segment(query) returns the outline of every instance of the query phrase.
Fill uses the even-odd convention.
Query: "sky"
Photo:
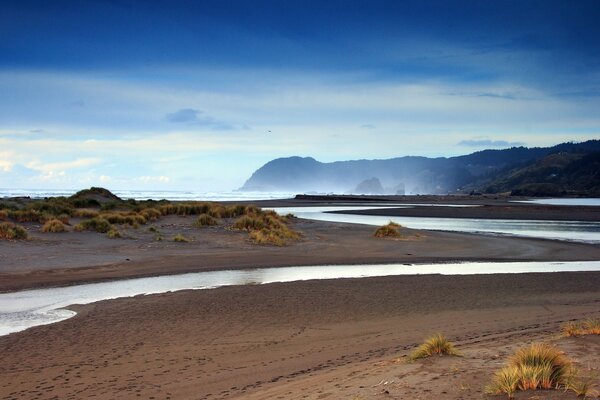
[[[446,157],[492,148],[547,146],[562,142],[600,139],[600,1],[588,1],[448,1],[308,0],[120,1],[4,0],[0,11],[0,188],[42,188],[77,189],[94,185],[117,189],[224,191],[239,188],[254,170],[276,157],[311,156],[322,162],[353,159],[378,159],[414,155]]]

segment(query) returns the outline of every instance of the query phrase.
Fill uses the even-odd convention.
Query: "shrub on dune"
[[[107,237],[112,239],[117,238],[121,238],[122,236],[120,232],[116,229],[112,228],[114,229],[110,229],[107,233]]]
[[[409,359],[414,360],[428,357],[434,355],[452,355],[456,356],[461,355],[450,341],[446,339],[444,335],[439,333],[429,338],[420,346],[414,351],[410,354]]]
[[[112,229],[112,225],[105,219],[101,217],[98,217],[86,220],[85,220],[74,226],[75,231],[92,231],[100,233],[106,233]]]
[[[515,390],[527,390],[567,388],[573,374],[573,364],[561,351],[552,345],[541,343],[535,343],[517,351],[511,358],[506,366],[495,374],[490,385],[486,386],[486,393],[491,394],[507,394],[511,399]]]
[[[61,220],[57,219],[50,219],[42,226],[41,231],[41,232],[48,233],[60,233],[68,231],[65,225]]]
[[[22,226],[18,225],[8,222],[2,222],[0,225],[0,239],[5,240],[24,240],[28,238],[27,231]]]
[[[0,221],[6,221],[8,218],[8,211],[6,210],[0,209]]]
[[[235,221],[233,225],[234,229],[250,231],[264,229],[265,225],[263,218],[258,215],[244,215]]]
[[[189,239],[181,234],[178,234],[174,236],[173,239],[174,242],[186,242],[184,243],[190,242],[190,239]]]
[[[400,225],[390,221],[389,223],[380,227],[375,231],[374,236],[378,238],[391,237],[400,237],[401,235],[399,230],[400,226]]]
[[[74,211],[73,216],[73,217],[84,218],[94,218],[98,216],[99,212],[95,210],[85,209],[78,209]]]
[[[213,217],[207,214],[200,214],[194,223],[194,226],[199,227],[213,226],[218,224],[218,221]]]
[[[564,336],[569,337],[574,337],[586,335],[600,335],[600,320],[592,318],[589,318],[583,321],[571,321],[566,323],[561,326],[561,330]]]

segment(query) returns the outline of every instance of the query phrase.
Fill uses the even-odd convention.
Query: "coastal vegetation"
[[[190,239],[181,234],[178,234],[174,236],[173,239],[174,242],[186,242],[184,243],[190,242]]]
[[[300,239],[300,234],[287,226],[290,218],[281,216],[273,211],[264,211],[255,208],[245,215],[236,220],[233,225],[233,229],[248,231],[251,240],[255,243],[263,245],[268,244],[278,246],[283,246],[292,240],[296,240]]]
[[[42,226],[41,231],[41,232],[50,233],[60,233],[68,231],[65,225],[61,220],[55,218],[49,220]]]
[[[69,197],[57,197],[41,199],[13,198],[0,200],[0,220],[18,223],[41,223],[41,232],[62,232],[67,231],[66,225],[71,223],[70,219],[75,218],[74,232],[87,231],[105,233],[112,238],[123,237],[117,226],[131,227],[135,229],[168,216],[197,216],[192,226],[199,227],[216,226],[220,225],[225,229],[246,231],[252,243],[281,246],[300,238],[300,234],[289,227],[292,216],[281,217],[272,211],[264,211],[255,206],[240,204],[226,205],[210,202],[199,202],[193,201],[179,202],[147,200],[122,199],[103,188],[94,187],[77,192]],[[163,238],[153,226],[150,231],[156,234],[157,241]]]
[[[217,220],[215,218],[208,214],[204,213],[205,214],[200,214],[194,223],[194,226],[199,227],[213,226],[218,224]]]
[[[28,238],[27,231],[21,226],[13,223],[7,222],[0,222],[0,240],[24,240]]]
[[[510,398],[514,398],[514,393],[518,390],[557,389],[570,389],[576,381],[573,363],[564,353],[554,346],[543,343],[534,343],[529,346],[519,349],[510,359],[506,366],[494,374],[491,384],[486,387],[487,394],[505,394]]]
[[[106,233],[112,229],[112,225],[105,219],[101,217],[97,217],[91,219],[85,220],[75,225],[74,230],[78,232],[83,231],[92,231],[100,233]]]
[[[450,342],[443,334],[439,333],[430,337],[421,345],[409,355],[409,360],[413,361],[419,359],[429,357],[435,355],[443,356],[444,355],[460,356],[460,354],[452,342]]]
[[[400,231],[399,230],[401,226],[398,224],[391,221],[389,223],[378,228],[376,230],[373,235],[378,238],[393,237],[400,237],[401,235]]]
[[[575,337],[587,335],[600,335],[600,320],[592,318],[581,321],[573,321],[565,323],[561,328],[563,335],[569,337]]]

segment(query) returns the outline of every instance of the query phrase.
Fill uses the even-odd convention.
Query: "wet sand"
[[[170,274],[208,270],[299,265],[417,263],[460,261],[574,261],[600,260],[600,245],[546,240],[447,232],[422,231],[403,229],[403,240],[373,238],[374,226],[323,222],[296,219],[291,226],[303,234],[302,240],[283,247],[261,246],[250,243],[246,233],[227,229],[227,222],[220,226],[200,229],[192,227],[194,217],[169,216],[137,229],[121,228],[126,238],[110,239],[102,234],[87,232],[74,232],[50,234],[39,232],[39,224],[26,224],[32,240],[12,242],[0,241],[0,291],[5,291],[44,286],[54,286],[111,279]],[[189,243],[174,243],[171,238],[178,232],[193,240]],[[155,234],[148,230],[151,225],[157,228],[164,237],[163,241],[155,241]]]
[[[481,399],[484,386],[513,350],[533,340],[559,344],[586,374],[599,371],[600,337],[562,338],[557,334],[562,322],[600,316],[600,273],[582,273],[510,274],[467,276],[408,276],[299,282],[229,287],[200,291],[188,291],[106,301],[72,308],[79,313],[72,319],[0,337],[0,399],[190,399],[339,399]],[[285,247],[253,246],[245,233],[221,228],[192,229],[193,217],[172,217],[153,223],[165,239],[158,243],[147,226],[123,231],[129,237],[112,240],[95,233],[41,234],[35,224],[26,224],[33,239],[25,242],[0,242],[0,290],[62,285],[80,282],[206,270],[263,266],[461,261],[539,261],[600,260],[600,245],[558,241],[403,229],[403,240],[375,240],[371,226],[296,220],[292,227],[304,234],[302,240]],[[438,358],[406,364],[406,356],[424,337],[441,331],[457,344],[465,357]],[[574,393],[554,392],[520,393],[516,398],[575,399]],[[192,238],[191,243],[176,243],[168,240],[178,232]],[[264,202],[270,205],[298,205],[298,200]],[[501,207],[502,200],[490,199],[490,207]]]
[[[301,282],[231,287],[201,291],[190,291],[107,301],[73,308],[80,312],[76,317],[53,325],[37,327],[0,338],[0,399],[56,398],[65,399],[95,398],[104,399],[154,398],[159,399],[266,399],[271,398],[294,399],[340,398],[353,399],[482,399],[482,388],[514,349],[533,340],[555,342],[587,372],[599,370],[600,337],[561,338],[557,335],[559,324],[569,320],[600,316],[600,273],[550,273],[540,274],[457,276],[412,276]],[[438,358],[406,364],[404,356],[426,336],[436,332],[443,332],[458,345],[465,357]],[[539,398],[576,399],[574,393],[555,392],[536,392]],[[535,393],[522,393],[517,398],[531,398]]]

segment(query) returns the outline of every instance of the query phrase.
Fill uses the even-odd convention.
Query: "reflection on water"
[[[48,324],[72,317],[76,313],[61,308],[73,304],[87,304],[102,300],[191,289],[207,289],[231,285],[259,284],[317,279],[353,278],[381,276],[417,274],[446,274],[450,275],[471,274],[540,272],[575,271],[600,271],[600,260],[591,262],[569,262],[565,263],[537,262],[488,263],[482,262],[467,263],[435,264],[351,265],[300,267],[265,268],[204,272],[114,281],[57,288],[30,290],[11,293],[0,293],[0,336],[26,329],[33,326]]]
[[[600,222],[576,221],[507,220],[450,218],[418,217],[379,216],[365,215],[337,214],[328,213],[328,211],[346,211],[355,210],[396,208],[398,207],[376,207],[372,206],[340,207],[297,207],[275,208],[274,210],[281,214],[292,213],[300,218],[334,222],[355,223],[379,226],[392,221],[412,229],[436,230],[501,234],[519,236],[600,243]]]
[[[516,202],[537,204],[554,205],[579,206],[600,206],[600,198],[550,198],[546,199],[537,199],[521,201],[514,201]]]

